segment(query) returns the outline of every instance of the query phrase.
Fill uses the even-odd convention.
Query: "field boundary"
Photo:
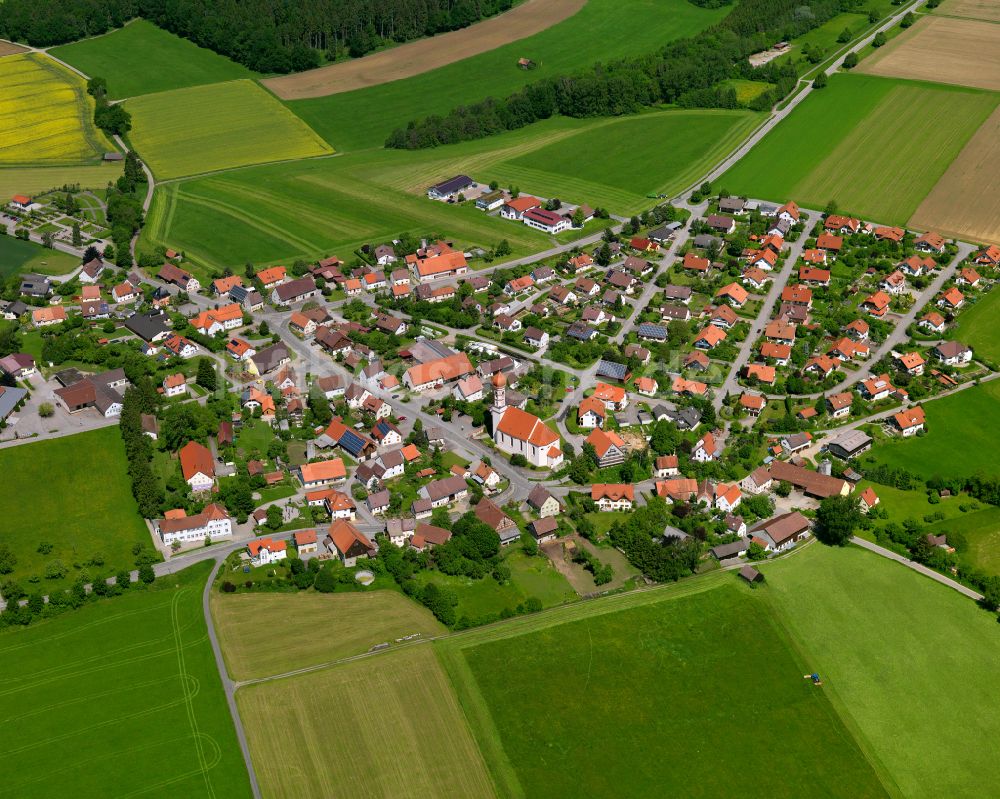
[[[366,88],[419,75],[537,34],[574,15],[583,8],[587,0],[525,0],[508,11],[460,29],[413,41],[357,59],[332,64],[297,74],[266,79],[260,82],[282,100],[297,100],[315,98]]]

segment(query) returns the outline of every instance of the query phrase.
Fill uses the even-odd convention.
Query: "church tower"
[[[494,376],[492,380],[494,395],[493,405],[491,409],[490,419],[491,423],[491,435],[495,438],[497,429],[506,410],[506,376],[499,370]]]

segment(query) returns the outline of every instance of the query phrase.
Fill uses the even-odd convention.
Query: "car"
[[[392,399],[398,399],[400,395],[398,393],[392,395]]]
[[[407,417],[405,416],[401,416],[397,418],[399,422],[405,422],[407,419]]]

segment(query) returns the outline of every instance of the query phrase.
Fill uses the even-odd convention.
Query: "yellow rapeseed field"
[[[113,144],[92,124],[93,103],[81,78],[45,56],[33,53],[7,56],[0,60],[0,165],[42,165],[96,163],[104,152],[114,149]]]

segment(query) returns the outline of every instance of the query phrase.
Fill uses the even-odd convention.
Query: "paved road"
[[[235,688],[226,666],[213,622],[210,607],[211,593],[216,576],[225,561],[220,556],[203,590],[203,610],[209,639],[212,647],[220,677],[223,685],[227,703],[232,719],[245,763],[254,799],[260,799],[261,795],[245,732],[235,699]]]
[[[718,412],[721,408],[726,395],[743,392],[738,383],[739,374],[751,357],[758,338],[763,332],[767,323],[771,318],[775,306],[792,273],[802,252],[807,237],[803,234],[797,241],[792,243],[786,257],[785,263],[780,272],[773,276],[770,289],[766,295],[757,316],[751,325],[751,331],[741,344],[739,353],[731,368],[723,385],[715,390],[713,398],[713,405]],[[807,211],[810,215],[810,221],[820,218]]]
[[[913,570],[978,602],[983,599],[982,595],[958,582],[905,557],[859,537],[852,537],[852,543],[886,558],[902,564]]]

